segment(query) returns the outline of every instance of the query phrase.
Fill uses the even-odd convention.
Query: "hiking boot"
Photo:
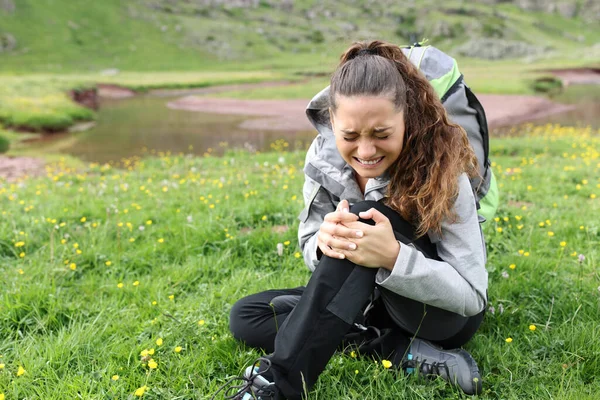
[[[276,400],[280,399],[279,391],[276,386],[262,375],[268,373],[271,367],[270,359],[260,357],[253,364],[246,368],[243,376],[233,377],[222,386],[218,390],[210,400],[216,399],[217,394],[223,391],[224,399],[233,400]],[[236,381],[242,381],[243,383],[239,385],[232,385]],[[260,363],[260,367],[256,364]]]
[[[445,350],[421,339],[414,339],[402,364],[402,368],[408,373],[412,373],[416,372],[428,377],[440,376],[445,380],[460,387],[467,394],[479,394],[482,390],[482,382],[478,367],[475,361],[467,351],[460,349]]]

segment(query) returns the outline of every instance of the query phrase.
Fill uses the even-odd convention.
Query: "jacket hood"
[[[335,168],[340,171],[348,167],[347,164],[340,154],[336,147],[335,140],[330,121],[329,108],[329,85],[313,97],[306,109],[306,113],[307,117],[319,134],[316,140],[320,143],[318,157]],[[324,169],[322,164],[319,169]]]

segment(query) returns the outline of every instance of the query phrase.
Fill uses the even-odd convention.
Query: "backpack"
[[[477,177],[471,179],[471,183],[477,202],[478,212],[481,222],[491,219],[495,215],[499,202],[498,189],[489,158],[489,135],[486,116],[482,105],[464,81],[463,76],[459,71],[456,60],[433,46],[425,46],[417,43],[412,46],[402,48],[403,53],[426,77],[438,95],[447,112],[449,119],[462,127],[466,131],[469,141],[477,156],[481,178]]]

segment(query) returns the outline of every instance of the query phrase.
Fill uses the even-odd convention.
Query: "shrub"
[[[10,144],[9,140],[4,137],[0,135],[0,154],[7,152],[10,146]]]

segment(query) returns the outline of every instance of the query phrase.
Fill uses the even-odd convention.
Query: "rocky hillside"
[[[64,0],[0,0],[0,70],[95,70],[105,68],[144,70],[179,70],[215,67],[215,63],[235,63],[241,68],[246,68],[248,64],[268,60],[293,59],[295,63],[314,65],[320,55],[338,54],[350,41],[379,38],[399,43],[410,43],[427,38],[435,45],[460,56],[487,59],[562,57],[567,58],[574,50],[591,59],[600,59],[600,0],[482,0],[478,2],[462,0],[439,1],[435,0],[191,0],[105,0],[101,2]]]

